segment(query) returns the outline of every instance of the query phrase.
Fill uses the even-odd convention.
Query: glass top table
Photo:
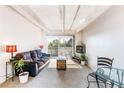
[[[107,83],[108,82],[119,87],[120,88],[124,87],[124,70],[116,68],[104,67],[100,68],[98,68],[96,72],[96,75],[99,77],[104,79],[104,81],[105,79]]]

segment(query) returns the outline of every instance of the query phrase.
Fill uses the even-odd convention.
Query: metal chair
[[[114,58],[111,59],[106,57],[97,57],[97,68],[102,67],[110,67],[111,69],[112,65]],[[105,85],[105,89],[106,87],[106,80],[105,80],[101,78],[96,75],[96,72],[91,72],[93,73],[88,74],[87,78],[88,84],[87,88],[89,88],[90,84],[90,82],[93,82],[97,83],[98,89],[100,87],[98,81],[100,81],[104,83]],[[92,77],[96,80],[94,81],[90,81],[89,78],[89,77]],[[112,87],[112,86],[111,85],[111,87]]]

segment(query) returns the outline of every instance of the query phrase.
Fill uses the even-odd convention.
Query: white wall
[[[0,46],[6,45],[9,44],[16,44],[17,46],[18,53],[19,52],[26,51],[38,48],[39,45],[45,43],[44,37],[45,39],[45,33],[44,33],[38,28],[33,25],[26,20],[15,12],[10,9],[9,8],[4,6],[0,6]],[[10,53],[6,54],[7,53],[4,53],[0,54],[0,76],[6,75],[5,74],[5,63],[10,57]],[[0,82],[1,84],[4,80],[5,82],[5,77],[0,77]]]
[[[79,32],[75,34],[75,52],[77,56],[81,56],[80,55],[79,53],[76,53],[76,45],[81,45],[82,41],[81,36],[82,38],[82,32]]]
[[[91,24],[82,31],[83,32],[82,36],[82,40],[86,45],[87,51],[87,55],[89,59],[89,64],[93,70],[94,69],[96,68],[97,58],[97,56],[106,56],[112,58],[113,56],[114,60],[113,66],[116,67],[124,69],[124,59],[123,61],[124,56],[123,51],[124,53],[124,6],[113,6],[108,10],[101,16]]]

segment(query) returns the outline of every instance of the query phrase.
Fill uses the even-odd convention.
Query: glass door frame
[[[65,37],[69,37],[72,38],[72,42],[71,46],[72,44],[71,56],[74,54],[75,45],[74,44],[75,40],[73,39],[75,39],[73,35],[47,35],[47,39],[48,41],[48,37],[54,37],[59,38],[56,40],[60,41],[61,39]],[[58,55],[56,56],[59,56],[59,47],[61,47],[58,43],[58,49],[57,47],[58,54],[57,52]],[[47,42],[47,45],[49,51],[48,43],[50,42]]]

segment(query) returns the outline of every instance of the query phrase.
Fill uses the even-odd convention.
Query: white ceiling
[[[15,11],[27,20],[42,30],[46,31],[49,34],[74,34],[82,30],[88,25],[92,22],[104,12],[111,6],[101,6],[97,5],[95,6],[81,5],[73,5],[59,6],[55,5],[57,6],[38,5],[24,5],[19,6],[15,5],[17,6],[7,6],[9,7],[13,10]]]

